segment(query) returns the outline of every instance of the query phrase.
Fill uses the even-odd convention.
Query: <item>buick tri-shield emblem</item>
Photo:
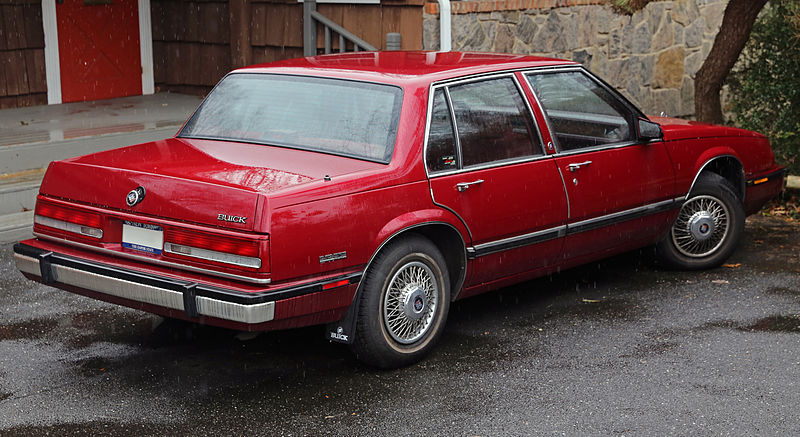
[[[132,207],[139,203],[144,199],[145,195],[145,189],[140,186],[135,189],[129,192],[126,197],[126,202],[129,207]]]

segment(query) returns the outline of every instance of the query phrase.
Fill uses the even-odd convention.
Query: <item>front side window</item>
[[[527,77],[549,120],[551,127],[561,149],[567,151],[635,140],[631,114],[624,104],[609,91],[580,71],[568,72],[531,74]]]
[[[204,101],[180,133],[179,137],[239,141],[302,149],[388,163],[393,153],[398,128],[402,96],[401,88],[389,85],[314,77],[243,73],[229,75],[220,82]]]

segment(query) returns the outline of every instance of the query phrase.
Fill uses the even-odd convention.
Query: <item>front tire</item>
[[[443,331],[449,308],[450,294],[447,268],[443,255],[432,242],[421,236],[412,235],[391,243],[379,253],[365,276],[363,287],[358,303],[359,307],[356,333],[352,347],[357,358],[366,364],[381,368],[393,368],[408,365],[420,360],[432,349]]]
[[[692,192],[683,205],[669,232],[657,245],[657,252],[661,260],[671,267],[690,270],[708,269],[719,266],[732,254],[738,244],[744,229],[745,215],[742,204],[730,182],[721,176],[714,173],[702,173],[699,178]]]

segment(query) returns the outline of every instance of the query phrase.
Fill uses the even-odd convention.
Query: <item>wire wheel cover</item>
[[[385,294],[383,305],[383,317],[387,331],[394,340],[402,344],[410,344],[422,338],[428,331],[434,318],[438,305],[439,288],[435,279],[435,275],[427,265],[418,261],[412,261],[402,266],[392,277]]]
[[[712,255],[724,242],[729,232],[729,223],[730,213],[724,203],[715,197],[708,195],[701,195],[692,198],[683,205],[678,217],[671,230],[672,239],[675,246],[680,253],[686,256],[696,258]]]

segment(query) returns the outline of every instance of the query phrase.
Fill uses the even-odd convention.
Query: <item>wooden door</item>
[[[142,94],[142,72],[139,35],[138,0],[56,0],[56,10],[61,81],[62,102],[83,101]]]

